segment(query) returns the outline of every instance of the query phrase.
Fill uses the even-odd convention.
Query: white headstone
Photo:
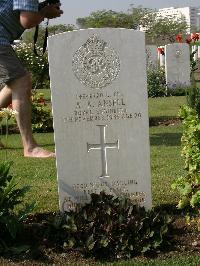
[[[151,190],[148,113],[146,74],[146,66],[144,33],[138,31],[122,29],[87,29],[59,34],[49,38],[48,42],[52,97],[56,151],[59,191],[60,207],[61,211],[73,208],[77,202],[81,203],[88,202],[90,198],[89,194],[103,191],[118,195],[124,195],[132,199],[134,203],[151,209]]]
[[[194,53],[193,56],[194,61],[196,61],[198,58],[198,46],[197,45],[193,45],[192,48],[192,53]]]
[[[161,46],[157,48],[158,57],[159,65],[159,66],[164,68],[165,66],[165,47],[163,46]]]
[[[200,57],[200,46],[197,46],[197,56],[199,60]]]
[[[189,45],[185,43],[173,43],[175,44],[170,44],[166,45],[165,50],[165,55],[166,53],[165,60],[165,66],[166,78],[167,86],[168,88],[185,87],[190,86],[190,56]]]
[[[152,69],[152,68],[154,69],[158,67],[158,55],[157,46],[153,45],[147,45],[146,47],[147,63],[147,69]]]

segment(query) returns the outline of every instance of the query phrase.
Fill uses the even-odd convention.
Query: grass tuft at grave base
[[[160,125],[155,127],[150,128],[151,159],[152,177],[153,206],[159,206],[170,211],[176,220],[177,230],[175,237],[177,241],[175,250],[164,253],[157,253],[156,258],[148,257],[138,257],[129,262],[125,261],[105,264],[106,265],[168,265],[200,265],[200,240],[197,232],[192,229],[188,229],[185,223],[185,213],[176,212],[176,206],[178,202],[178,196],[177,192],[171,189],[172,182],[178,177],[184,174],[183,166],[184,162],[180,155],[181,154],[180,139],[182,135],[182,128],[181,123],[170,123],[166,127],[166,123],[162,123],[163,118],[172,119],[176,118],[180,106],[185,103],[185,97],[167,97],[165,98],[149,99],[149,105],[150,117],[156,117],[157,121],[161,121]],[[8,160],[14,163],[11,171],[17,178],[19,187],[27,185],[31,186],[30,192],[26,195],[24,204],[37,200],[37,206],[34,211],[33,215],[37,214],[41,219],[53,213],[58,211],[58,198],[57,187],[56,166],[55,159],[41,159],[25,158],[22,156],[23,152],[19,134],[13,134],[8,136],[7,143],[9,149],[0,151],[0,160]],[[24,257],[20,258],[13,258],[13,262],[8,258],[0,258],[0,265],[22,265],[25,259],[25,265],[51,265],[51,263],[57,265],[79,265],[88,264],[86,265],[99,264],[92,259],[85,259],[78,253],[65,253],[46,248],[44,252],[46,260],[42,262],[41,254],[35,254],[35,259],[28,260]],[[53,151],[54,149],[53,133],[41,133],[34,136],[42,146]],[[2,141],[5,142],[5,136],[2,136]]]

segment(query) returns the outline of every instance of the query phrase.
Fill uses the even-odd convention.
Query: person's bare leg
[[[12,93],[12,103],[13,109],[17,111],[18,113],[16,116],[17,123],[21,134],[23,146],[24,148],[24,156],[27,157],[38,157],[42,158],[49,157],[55,157],[55,154],[49,151],[43,149],[39,147],[35,140],[34,140],[32,132],[31,119],[31,100],[30,102],[31,94],[31,78],[29,74],[27,74],[27,75],[13,81],[8,84],[7,86],[11,89]]]
[[[11,104],[12,100],[12,93],[10,89],[6,86],[5,85],[2,89],[1,87],[0,94],[0,109],[3,108],[5,108]],[[5,146],[1,141],[0,139],[0,149],[5,148]]]
[[[11,89],[7,86],[6,86],[2,88],[0,92],[0,109],[2,108],[6,108],[8,106],[12,103],[12,93]]]

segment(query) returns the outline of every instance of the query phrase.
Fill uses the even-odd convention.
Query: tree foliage
[[[132,18],[130,15],[122,12],[117,12],[110,10],[103,10],[99,11],[93,12],[90,14],[90,16],[82,18],[78,18],[76,22],[80,28],[97,28],[106,27],[119,28],[117,27],[126,28],[132,28],[133,23]]]
[[[176,35],[182,33],[186,33],[187,28],[187,24],[184,18],[182,17],[178,19],[172,16],[172,17],[159,18],[152,20],[148,20],[151,21],[146,30],[146,35],[150,42],[155,43],[159,45],[171,42],[174,42],[175,40]],[[150,16],[152,15],[151,13]]]
[[[48,26],[48,34],[49,36],[64,32],[68,31],[72,31],[72,30],[76,29],[74,25],[69,24],[67,25],[63,24],[60,24],[56,25]],[[27,31],[23,34],[23,41],[29,44],[29,43],[33,43],[35,30],[33,27],[32,29],[31,29]],[[45,31],[46,29],[45,25],[40,25],[39,29],[39,33],[38,38],[37,45],[42,47],[43,45],[45,35]]]
[[[135,7],[132,5],[130,9],[126,12],[118,12],[110,10],[100,10],[92,13],[88,16],[83,18],[78,18],[76,22],[80,28],[101,28],[106,27],[119,28],[136,29],[141,29],[146,32],[147,42],[159,45],[175,41],[175,36],[180,33],[186,33],[187,25],[185,21],[184,17],[179,18],[171,17],[166,18],[158,17],[156,11],[148,8],[139,7]]]
[[[111,10],[102,10],[96,11],[91,13],[90,16],[82,18],[78,18],[76,22],[80,28],[92,28],[90,27],[97,28],[106,27],[119,28],[117,27],[123,28],[134,29],[138,29],[141,23],[142,18],[151,11],[150,10],[150,9],[138,7],[136,8],[131,7],[133,8],[129,9],[127,13],[122,12],[118,12]]]

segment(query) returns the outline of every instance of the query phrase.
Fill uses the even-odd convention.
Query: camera
[[[40,10],[46,6],[53,4],[60,4],[60,0],[46,0],[44,1],[39,3],[39,5],[38,9]]]
[[[38,6],[38,9],[39,11],[45,7],[49,5],[55,4],[54,5],[58,4],[57,9],[61,9],[59,7],[61,4],[60,0],[47,0],[40,2]],[[34,47],[33,49],[36,56],[40,56],[39,55],[37,52],[36,45],[38,37],[39,30],[39,26],[38,24],[35,28],[34,38],[33,38],[34,40],[34,44],[33,42]],[[43,56],[46,50],[47,45],[48,31],[48,20],[47,22],[45,32],[43,47],[43,51],[42,54]]]

